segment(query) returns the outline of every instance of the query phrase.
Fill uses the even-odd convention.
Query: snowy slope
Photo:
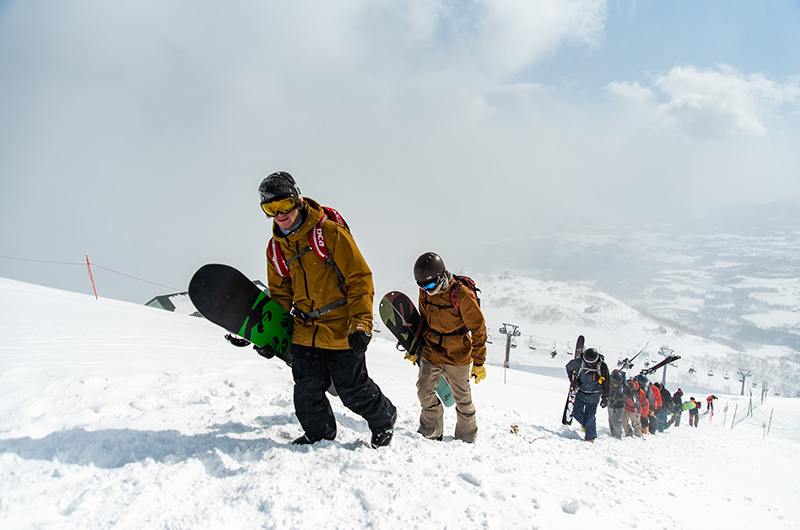
[[[694,356],[701,352],[723,356],[733,351],[731,348],[663,323],[624,304],[606,294],[582,285],[512,276],[478,276],[478,280],[482,291],[482,300],[489,319],[493,320],[499,317],[518,324],[523,332],[544,339],[549,339],[559,344],[566,338],[574,342],[575,330],[584,330],[583,334],[591,338],[591,344],[605,352],[607,358],[615,360],[618,355],[634,354],[649,342],[651,346],[647,351],[655,352],[663,345],[669,345],[670,349],[680,350],[682,355]]]
[[[54,528],[343,528],[407,529],[532,528],[797,528],[800,517],[796,429],[800,415],[797,401],[772,398],[756,412],[774,411],[773,431],[763,440],[759,416],[730,428],[733,407],[745,408],[739,397],[721,396],[716,418],[704,417],[699,430],[683,426],[643,440],[609,438],[604,410],[599,412],[600,437],[595,445],[582,442],[578,428],[562,428],[560,418],[566,388],[563,379],[489,366],[487,379],[473,387],[480,429],[478,441],[470,446],[446,437],[444,442],[426,441],[415,434],[419,409],[414,391],[415,370],[386,339],[375,339],[368,351],[369,370],[376,381],[398,407],[399,416],[394,443],[381,451],[367,448],[367,424],[333,400],[340,430],[336,440],[305,448],[288,445],[301,431],[293,413],[291,373],[282,363],[263,360],[251,350],[229,347],[215,325],[192,317],[0,279],[0,511],[2,529]],[[506,305],[492,302],[486,311],[492,321],[506,318],[490,313]],[[446,432],[453,432],[454,411],[446,411]],[[726,404],[731,408],[722,427],[722,410]],[[510,433],[510,425],[519,425],[519,435]]]
[[[664,358],[658,351],[663,347],[681,356],[681,361],[667,369],[667,382],[707,392],[736,392],[741,389],[737,374],[739,368],[748,368],[753,372],[746,387],[760,393],[762,380],[767,380],[773,392],[781,390],[791,395],[800,389],[800,364],[794,351],[773,346],[759,346],[742,351],[698,335],[683,327],[640,312],[602,292],[577,284],[512,276],[491,276],[473,275],[482,291],[481,297],[493,343],[488,348],[490,363],[502,365],[505,355],[505,336],[497,332],[502,323],[512,323],[519,326],[521,334],[510,356],[511,366],[534,371],[561,375],[566,356],[572,351],[578,334],[586,335],[587,347],[594,347],[603,353],[610,366],[614,367],[620,359],[629,358],[648,345],[638,359],[636,370],[644,369],[646,361],[654,364]],[[552,360],[549,353],[555,348],[559,354]],[[658,381],[663,376],[659,370]]]

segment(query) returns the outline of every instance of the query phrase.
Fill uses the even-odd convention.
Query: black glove
[[[368,345],[371,339],[370,333],[363,331],[356,331],[349,335],[348,340],[349,345],[354,354],[363,355],[366,351]]]
[[[293,356],[291,352],[291,346],[287,351],[282,354],[280,353],[276,353],[277,357],[282,360],[290,367],[292,366]]]
[[[226,340],[233,345],[239,347],[244,347],[249,345],[250,343],[249,341],[243,338],[233,336],[232,334],[226,334],[225,337]]]
[[[253,348],[259,355],[267,359],[273,358],[276,354],[275,350],[270,346],[266,345],[261,347],[254,345]]]
[[[281,354],[277,352],[270,346],[259,347],[254,344],[253,348],[259,355],[267,359],[275,357],[285,362],[288,366],[292,367],[293,356],[291,352],[291,348],[287,349],[287,351]]]
[[[607,402],[607,398],[605,397],[601,397],[601,399],[600,404],[601,408],[606,408],[608,404]]]

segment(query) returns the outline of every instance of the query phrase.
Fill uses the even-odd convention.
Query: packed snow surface
[[[747,409],[747,398],[719,394],[716,416],[702,416],[699,429],[683,426],[643,439],[615,440],[608,435],[606,410],[598,410],[599,437],[596,444],[583,442],[578,424],[566,428],[559,423],[566,393],[566,379],[489,365],[487,379],[472,387],[480,429],[477,441],[469,446],[446,435],[443,442],[427,441],[416,434],[419,407],[415,393],[415,370],[386,338],[375,338],[367,352],[370,374],[399,409],[393,445],[375,451],[368,447],[368,425],[332,398],[339,429],[336,440],[302,448],[289,443],[302,432],[293,411],[291,371],[280,361],[262,359],[251,349],[228,346],[219,327],[201,319],[117,301],[102,299],[0,279],[0,529],[201,528],[437,529],[690,528],[800,528],[800,441],[800,402],[771,396],[731,430],[734,409]],[[445,431],[452,434],[456,414],[447,409]],[[771,413],[774,419],[768,436],[763,427]]]

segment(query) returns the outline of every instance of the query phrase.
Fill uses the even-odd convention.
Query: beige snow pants
[[[641,418],[639,412],[631,412],[626,409],[623,414],[622,423],[626,436],[634,435],[638,437],[642,436]]]
[[[447,375],[452,389],[452,393],[455,403],[457,417],[454,438],[469,443],[474,443],[477,433],[476,410],[472,402],[469,378],[472,366],[435,365],[422,357],[419,367],[419,375],[417,383],[417,393],[422,409],[418,432],[427,438],[440,438],[443,433],[443,426],[444,406],[436,394],[435,389],[443,372]]]

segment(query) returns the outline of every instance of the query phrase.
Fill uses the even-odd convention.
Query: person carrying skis
[[[629,437],[633,436],[642,437],[641,414],[641,401],[646,400],[646,396],[640,390],[638,384],[634,379],[629,379],[624,386],[624,394],[626,398],[622,422],[625,435]]]
[[[659,389],[661,394],[662,404],[662,415],[661,420],[664,422],[660,424],[660,430],[663,432],[670,424],[667,419],[667,415],[673,414],[673,409],[672,396],[668,389],[663,384],[659,384]]]
[[[265,177],[259,188],[261,208],[272,222],[272,238],[268,252],[268,285],[271,298],[294,316],[291,350],[295,413],[305,433],[292,444],[311,444],[323,440],[333,440],[337,433],[336,421],[326,394],[332,381],[344,405],[367,421],[372,434],[371,447],[387,446],[391,442],[397,409],[368,375],[364,354],[372,336],[374,288],[371,271],[345,224],[329,219],[330,209],[324,209],[314,200],[302,197],[293,177],[287,172],[278,172]],[[315,243],[326,248],[332,261],[323,261],[310,245]],[[276,353],[266,346],[258,352],[268,357]]]
[[[643,434],[648,434],[650,423],[650,414],[652,409],[654,400],[651,392],[649,388],[649,382],[644,374],[640,374],[635,378],[639,387],[639,390],[644,397],[644,399],[640,401],[640,408],[641,416],[640,420]]]
[[[658,382],[652,383],[652,390],[656,404],[656,411],[654,417],[656,421],[656,429],[659,433],[664,432],[666,425],[666,408],[672,404],[668,401],[664,401],[664,388],[662,384]]]
[[[659,431],[659,415],[661,412],[662,404],[660,391],[656,385],[659,383],[648,383],[648,390],[652,396],[651,409],[649,420],[649,432],[654,435]]]
[[[578,390],[575,400],[573,411],[573,417],[585,428],[585,440],[593,443],[597,436],[596,427],[596,412],[598,404],[604,409],[608,404],[610,381],[608,367],[597,350],[593,348],[583,350],[581,357],[571,360],[566,366],[567,374],[572,384],[578,384]]]
[[[447,270],[441,257],[432,251],[419,256],[414,265],[413,272],[419,288],[419,310],[424,322],[422,359],[417,359],[415,355],[407,354],[406,358],[419,364],[417,395],[422,408],[418,432],[428,439],[442,440],[444,407],[434,391],[443,373],[448,378],[456,405],[456,422],[454,438],[467,443],[474,443],[477,433],[476,410],[471,398],[470,378],[474,378],[476,384],[486,377],[485,363],[487,334],[485,320],[475,292],[464,282]]]
[[[622,422],[626,400],[624,392],[625,376],[625,372],[614,368],[610,375],[609,398],[608,406],[609,428],[613,437],[621,440],[623,433],[623,426]]]

